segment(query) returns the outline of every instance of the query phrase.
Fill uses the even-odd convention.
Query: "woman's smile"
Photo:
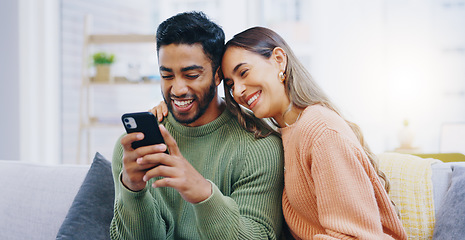
[[[255,106],[258,101],[257,101],[260,96],[262,91],[258,91],[256,92],[252,95],[251,95],[246,98],[246,102],[250,109],[251,109]]]

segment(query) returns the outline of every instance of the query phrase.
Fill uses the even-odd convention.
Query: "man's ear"
[[[218,68],[215,73],[215,85],[218,87],[221,82],[223,78],[222,76],[223,76],[221,69],[221,67],[218,67]]]
[[[284,72],[285,68],[286,70],[287,62],[287,55],[285,51],[280,47],[276,47],[273,49],[272,56],[273,60],[277,61],[276,62]]]

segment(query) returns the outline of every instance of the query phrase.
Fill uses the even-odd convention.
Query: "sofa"
[[[110,162],[97,152],[91,165],[49,165],[16,161],[0,160],[0,230],[0,240],[46,239],[109,239],[109,234],[108,230],[113,213],[114,190]],[[436,239],[461,239],[464,235],[461,229],[465,229],[465,195],[460,196],[461,192],[450,192],[455,189],[465,189],[465,162],[446,163],[433,159],[423,159],[431,163],[427,169],[432,175],[427,177],[431,182],[414,181],[423,190],[428,184],[432,186],[431,199],[434,199],[432,206],[427,206],[430,214],[434,215],[434,233]],[[395,159],[403,162],[410,161],[421,161],[418,157],[406,154],[388,153],[379,155],[381,160],[390,163]],[[401,182],[396,185],[394,180],[391,189],[391,194],[404,190],[408,185]],[[425,232],[425,236],[410,236],[411,239],[431,239],[433,235],[433,230],[419,230]],[[401,179],[406,174],[395,169],[400,164],[381,164],[385,167],[391,165]],[[405,206],[398,204],[402,211],[410,211],[404,207],[413,204],[407,202]],[[387,176],[395,179],[396,175],[391,172]],[[439,227],[448,231],[437,232]],[[406,168],[405,172],[413,172]],[[403,220],[409,216],[403,216]]]
[[[113,214],[114,190],[111,168],[111,163],[100,154],[96,153],[91,165],[50,165],[16,161],[0,160],[0,240],[19,240],[32,239],[36,240],[65,239],[109,239],[109,227]]]
[[[389,193],[390,198],[396,205],[400,213],[402,223],[410,239],[465,239],[465,162],[453,162],[456,160],[463,160],[465,157],[461,154],[452,154],[422,155],[424,158],[410,154],[394,153],[383,153],[378,155],[380,169],[386,174],[391,185],[391,189]],[[450,156],[457,156],[457,159],[449,159]],[[431,157],[437,157],[447,162]]]

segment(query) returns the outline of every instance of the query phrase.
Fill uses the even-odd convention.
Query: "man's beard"
[[[173,112],[173,108],[171,104],[170,103],[172,94],[169,94],[170,98],[168,100],[164,94],[163,95],[164,100],[167,106],[169,111],[175,119],[178,122],[182,124],[190,124],[194,122],[200,118],[205,112],[215,95],[216,91],[216,85],[214,81],[213,80],[211,84],[209,87],[207,94],[202,96],[200,99],[197,95],[193,95],[193,99],[198,102],[198,106],[199,106],[197,111],[193,117],[186,119],[181,119]],[[176,96],[180,98],[186,98],[186,94],[181,96]]]

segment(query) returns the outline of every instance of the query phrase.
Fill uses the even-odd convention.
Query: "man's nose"
[[[176,78],[176,79],[172,80],[174,81],[172,86],[171,93],[177,96],[181,96],[187,94],[188,92],[188,87],[185,81],[181,79]]]

